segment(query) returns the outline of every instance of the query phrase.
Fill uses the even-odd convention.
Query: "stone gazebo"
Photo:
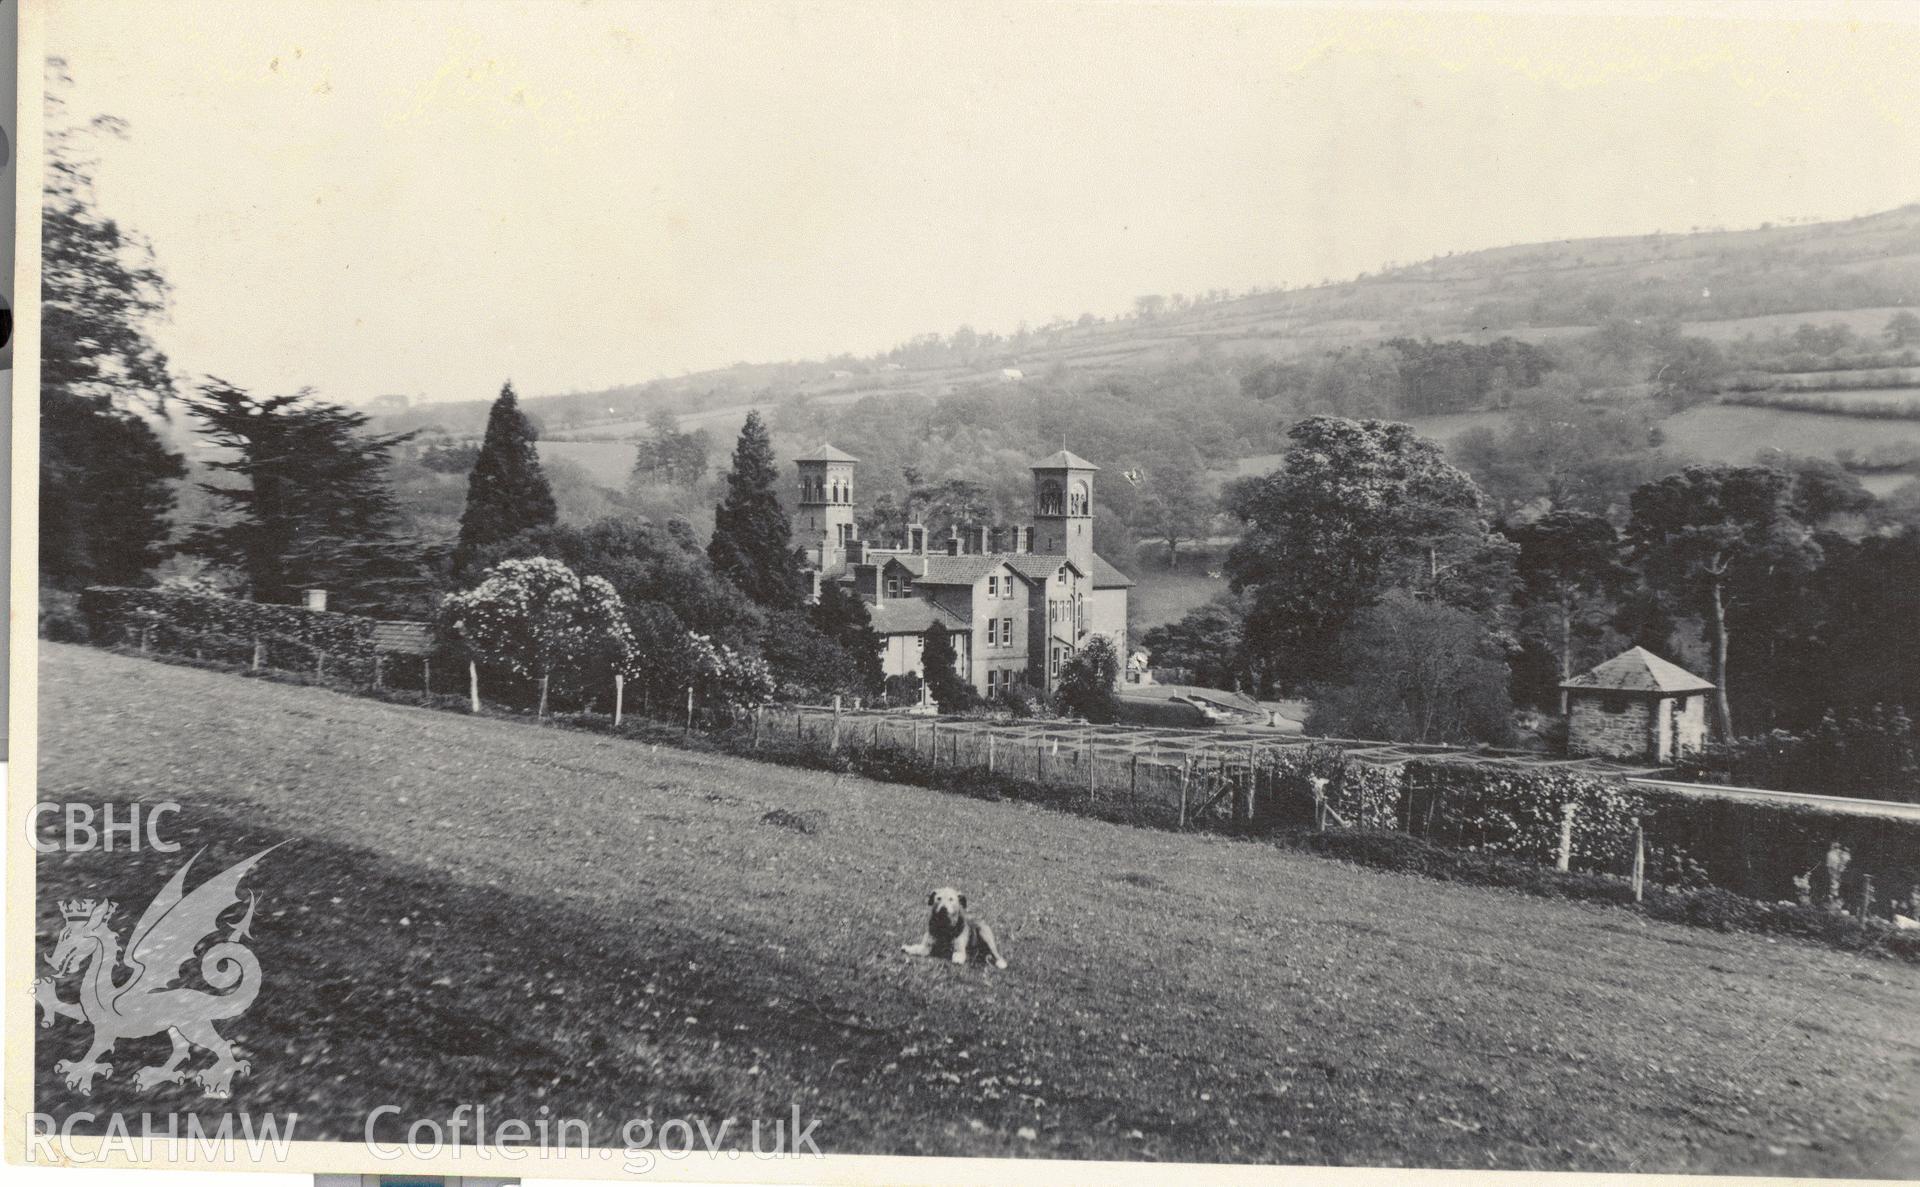
[[[1572,755],[1647,761],[1664,766],[1703,746],[1707,735],[1707,698],[1717,686],[1640,647],[1635,647],[1560,685],[1568,697],[1568,752]]]

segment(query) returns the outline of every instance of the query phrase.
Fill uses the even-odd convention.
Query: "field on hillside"
[[[1920,969],[1809,946],[1649,923],[1620,911],[1368,872],[1247,842],[1138,830],[1025,806],[743,762],[517,722],[412,708],[42,643],[40,797],[178,799],[177,833],[187,846],[212,845],[207,869],[287,838],[248,882],[263,895],[253,934],[266,973],[262,998],[229,1029],[254,1066],[229,1103],[234,1110],[299,1110],[303,1136],[357,1140],[368,1105],[392,1101],[409,1117],[445,1118],[453,1101],[485,1105],[494,1115],[584,1117],[610,1143],[623,1116],[819,1118],[818,1140],[830,1151],[1567,1169],[1902,1176],[1920,1174],[1913,1119],[1920,1114]],[[1013,967],[1003,972],[903,957],[898,945],[919,935],[929,885],[958,884],[999,931]],[[145,853],[41,856],[38,899],[104,893],[138,909],[180,858]],[[181,1088],[134,1095],[128,1071],[161,1051],[128,1042],[85,1109],[199,1107]],[[51,1070],[82,1038],[67,1024],[36,1033],[36,1107],[62,1114],[78,1105]],[[41,910],[42,954],[60,920]]]
[[[1711,404],[1697,406],[1659,422],[1669,452],[1710,462],[1749,463],[1767,451],[1780,450],[1830,459],[1841,448],[1865,455],[1880,447],[1904,443],[1920,447],[1920,420],[1874,419],[1763,407]],[[1862,484],[1879,496],[1915,479],[1914,474],[1862,474]]]
[[[617,490],[625,488],[635,460],[635,445],[624,442],[592,442],[540,440],[535,447],[543,460],[563,459],[581,466],[597,484]]]

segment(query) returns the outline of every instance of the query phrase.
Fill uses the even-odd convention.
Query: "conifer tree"
[[[469,480],[467,499],[453,560],[455,575],[464,575],[479,551],[533,528],[554,524],[558,509],[536,452],[537,432],[519,408],[516,393],[508,381],[492,406],[483,443]]]
[[[208,468],[238,477],[239,485],[201,484],[226,514],[194,527],[183,549],[244,573],[255,601],[291,602],[304,587],[330,589],[335,609],[359,611],[399,605],[420,592],[419,546],[399,534],[396,502],[386,480],[392,451],[412,436],[368,434],[366,414],[313,399],[311,392],[262,398],[218,379],[209,379],[186,402],[206,439],[224,451]]]
[[[730,472],[726,475],[727,495],[716,508],[715,528],[707,550],[714,569],[757,603],[773,609],[797,609],[803,602],[802,551],[792,544],[790,521],[775,492],[776,474],[770,436],[757,411],[749,413],[737,443]]]
[[[952,634],[942,623],[935,621],[927,631],[921,658],[925,683],[929,694],[942,711],[957,711],[966,707],[970,690],[957,671],[958,657]]]

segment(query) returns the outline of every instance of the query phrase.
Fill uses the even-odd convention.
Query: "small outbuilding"
[[[1665,765],[1704,746],[1707,735],[1707,699],[1717,686],[1642,648],[1637,646],[1560,685],[1568,697],[1568,750],[1571,755],[1645,761]]]

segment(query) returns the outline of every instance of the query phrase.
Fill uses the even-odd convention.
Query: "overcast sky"
[[[1128,308],[1136,295],[1318,281],[1444,252],[1523,241],[1862,214],[1920,200],[1920,6],[1635,8],[1535,5],[1425,9],[1161,6],[385,3],[54,3],[46,24],[48,50],[69,60],[74,114],[112,113],[131,121],[132,140],[103,146],[100,199],[106,211],[150,237],[176,292],[172,321],[159,335],[181,369],[277,391],[308,384],[341,401],[394,392],[432,399],[489,397],[507,375],[527,394],[599,387],[732,363],[876,351],[924,330],[992,329]]]

